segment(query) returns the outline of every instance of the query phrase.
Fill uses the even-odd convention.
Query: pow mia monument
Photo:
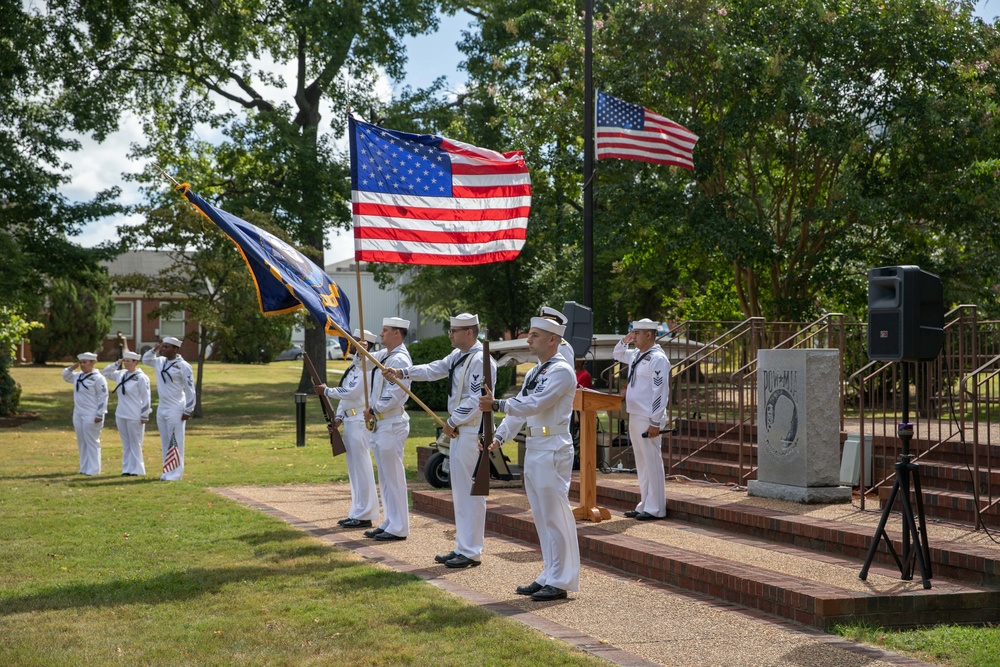
[[[812,504],[850,502],[852,488],[839,485],[840,449],[839,349],[792,350],[774,349],[758,351],[758,480],[748,481],[748,495]]]

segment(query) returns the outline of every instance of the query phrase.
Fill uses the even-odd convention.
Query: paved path
[[[381,543],[363,538],[360,531],[343,529],[335,524],[349,506],[349,487],[342,485],[272,487],[240,487],[218,490],[222,494],[261,510],[383,566],[412,573],[434,585],[620,665],[667,665],[675,667],[887,667],[891,665],[923,666],[927,663],[847,641],[812,629],[708,597],[625,576],[603,567],[585,565],[581,574],[581,590],[565,601],[537,604],[513,592],[515,585],[530,583],[541,569],[541,556],[536,547],[518,541],[487,535],[482,567],[455,571],[433,563],[434,554],[451,551],[454,537],[454,525],[420,513],[411,513],[411,534],[405,542]]]

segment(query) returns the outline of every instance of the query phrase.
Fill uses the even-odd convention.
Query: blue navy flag
[[[233,241],[249,268],[257,290],[261,312],[265,315],[283,314],[305,306],[329,335],[337,335],[341,332],[333,324],[345,331],[349,331],[350,309],[349,301],[329,275],[295,248],[268,232],[206,202],[190,190],[190,186],[185,183],[177,187],[197,209],[214,223]]]

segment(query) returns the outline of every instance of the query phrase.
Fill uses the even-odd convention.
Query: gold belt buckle
[[[544,426],[540,429],[542,430],[542,435],[545,436],[549,436],[550,434],[550,430],[548,426]]]
[[[356,416],[357,412],[356,409],[351,408],[350,411],[351,416]]]

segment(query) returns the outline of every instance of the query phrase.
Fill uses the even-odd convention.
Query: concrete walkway
[[[930,664],[862,645],[716,599],[625,576],[610,569],[585,563],[581,576],[581,591],[564,601],[538,604],[514,593],[515,586],[532,582],[542,567],[537,547],[488,534],[481,567],[455,571],[434,563],[433,556],[453,549],[454,525],[423,514],[411,513],[411,534],[405,542],[382,543],[363,538],[360,530],[345,530],[335,523],[345,516],[349,501],[348,485],[241,487],[217,490],[220,494],[254,507],[383,566],[412,573],[445,590],[620,665],[666,665],[680,667],[881,667],[891,665],[926,665]]]

